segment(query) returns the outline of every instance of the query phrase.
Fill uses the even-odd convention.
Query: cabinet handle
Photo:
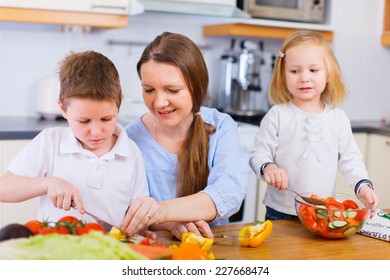
[[[128,8],[125,6],[117,6],[103,5],[95,4],[91,4],[91,9],[103,8],[104,9],[111,9],[124,10],[124,11]]]

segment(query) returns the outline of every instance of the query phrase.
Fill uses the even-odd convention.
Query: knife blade
[[[219,235],[214,235],[214,238],[250,238],[250,236],[242,236],[238,235],[222,234],[217,234]]]
[[[93,218],[97,223],[101,225],[106,233],[109,233],[113,227],[118,228],[116,229],[120,230],[121,234],[126,236],[126,237],[128,236],[127,232],[126,232],[119,228],[106,221],[95,215],[87,211],[85,211],[85,215],[86,214]],[[72,202],[71,206],[72,208],[77,209],[75,205]]]

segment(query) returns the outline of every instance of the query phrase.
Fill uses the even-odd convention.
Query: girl
[[[336,107],[346,96],[346,90],[338,63],[328,43],[319,33],[305,30],[296,32],[286,39],[279,52],[272,78],[269,92],[270,100],[274,105],[262,120],[250,158],[250,163],[252,170],[274,188],[267,188],[264,200],[266,207],[266,219],[289,219],[295,217],[294,196],[293,192],[280,192],[288,187],[298,192],[313,192],[318,191],[333,192],[337,170],[343,174],[361,201],[374,212],[378,204],[378,200],[373,190],[373,185],[368,178],[367,172],[360,152],[354,140],[350,123],[345,113],[340,109]]]
[[[137,65],[137,69],[142,84],[144,101],[150,112],[135,120],[126,127],[127,135],[138,144],[144,158],[149,186],[150,195],[159,202],[159,212],[154,211],[149,223],[156,224],[152,229],[162,229],[171,231],[177,238],[181,238],[182,233],[189,231],[200,233],[212,239],[212,233],[207,222],[214,222],[213,225],[227,223],[229,217],[238,211],[245,196],[249,167],[247,158],[240,147],[237,131],[237,125],[229,115],[202,106],[206,97],[208,85],[208,73],[204,59],[200,50],[189,38],[179,34],[164,32],[149,44],[144,51]],[[134,230],[137,226],[137,212],[144,213],[149,206],[145,202],[136,212],[132,211],[136,206],[128,212],[135,217],[123,227]]]

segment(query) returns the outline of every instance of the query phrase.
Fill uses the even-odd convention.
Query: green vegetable
[[[148,258],[136,252],[124,243],[102,233],[98,232],[92,232],[83,236],[50,234],[46,235],[36,235],[29,238],[22,238],[4,241],[0,243],[0,259],[17,259],[40,260],[130,260],[132,259],[143,260]]]

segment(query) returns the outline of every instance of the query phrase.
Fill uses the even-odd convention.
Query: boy
[[[90,217],[82,215],[85,209],[118,227],[120,227],[131,201],[136,197],[149,195],[142,156],[136,144],[128,138],[123,128],[117,123],[120,105],[123,98],[118,71],[112,62],[102,54],[92,51],[78,53],[72,52],[61,62],[59,74],[61,87],[58,103],[64,118],[68,121],[69,127],[63,128],[58,127],[45,129],[30,142],[18,155],[11,164],[6,173],[0,180],[0,202],[18,202],[40,196],[38,219],[53,222],[66,215],[72,215],[87,221],[93,221]],[[72,201],[78,210],[70,209]]]

